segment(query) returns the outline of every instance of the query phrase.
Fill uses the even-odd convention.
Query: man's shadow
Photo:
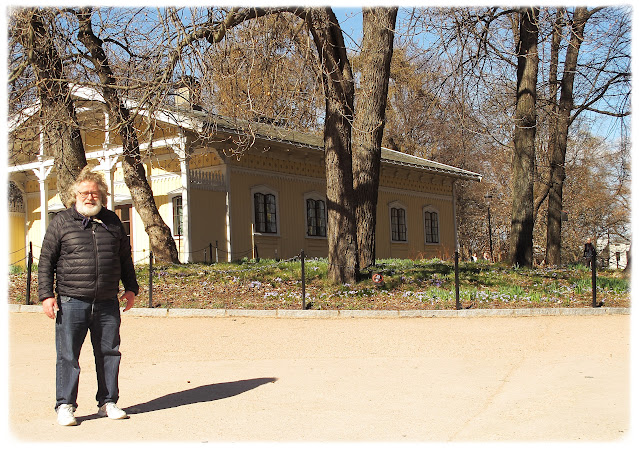
[[[264,384],[277,382],[277,378],[257,378],[253,379],[205,385],[182,391],[165,395],[152,400],[127,407],[122,409],[130,415],[140,414],[198,403],[209,402],[235,396],[254,389]],[[76,417],[78,422],[95,419],[99,417],[96,413],[92,415]]]

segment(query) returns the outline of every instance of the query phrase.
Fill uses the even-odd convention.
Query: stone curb
[[[391,310],[297,310],[280,309],[270,310],[213,309],[132,308],[127,314],[139,317],[167,317],[178,318],[207,317],[233,317],[278,318],[316,319],[327,318],[457,318],[496,317],[564,316],[613,315],[630,315],[630,308],[602,307],[600,308],[537,308],[515,309],[474,309],[452,310],[409,310],[405,311]],[[9,304],[8,312],[42,313],[42,305],[27,305]]]

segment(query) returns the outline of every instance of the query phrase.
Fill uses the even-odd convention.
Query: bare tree
[[[232,119],[248,119],[254,123],[265,123],[305,132],[321,132],[322,126],[323,90],[317,58],[313,43],[306,32],[304,22],[295,15],[287,14],[274,14],[247,22],[228,31],[226,39],[215,45],[207,46],[187,63],[196,69],[203,91],[201,95],[202,108]],[[236,127],[243,127],[243,121],[236,121]]]
[[[314,40],[322,67],[322,77],[325,93],[325,112],[324,133],[327,191],[329,263],[329,277],[333,282],[352,283],[357,280],[359,269],[357,246],[356,217],[356,202],[354,194],[351,138],[354,109],[354,80],[342,33],[334,13],[330,8],[310,8],[304,16]]]
[[[430,74],[440,74],[441,86],[432,85],[428,93],[433,99],[427,106],[403,108],[404,110],[429,111],[426,119],[414,114],[403,121],[411,132],[398,135],[393,131],[387,136],[407,150],[420,147],[406,141],[404,137],[430,136],[434,143],[421,147],[430,153],[432,148],[440,150],[438,158],[447,162],[446,149],[458,159],[455,164],[466,166],[485,175],[484,182],[474,189],[480,192],[458,190],[465,195],[459,200],[460,238],[476,246],[482,244],[476,232],[485,226],[479,223],[483,193],[495,194],[491,207],[494,214],[497,201],[500,214],[511,204],[512,195],[504,191],[512,184],[511,164],[505,164],[504,154],[513,152],[512,114],[508,119],[506,113],[515,109],[515,104],[504,96],[509,90],[514,91],[516,78],[511,71],[516,68],[515,53],[509,46],[519,34],[519,21],[514,20],[516,11],[497,8],[445,8],[416,10],[412,15],[409,30],[427,32],[436,38],[431,46],[423,46],[419,39],[413,39],[412,59],[419,55],[431,64]],[[566,55],[576,49],[569,42],[570,26],[576,26],[574,8],[542,9],[539,17],[540,35],[538,48],[541,76],[537,83],[535,164],[531,167],[534,171],[533,240],[536,258],[542,260],[545,251],[547,204],[550,189],[553,185],[550,180],[551,168],[569,168],[558,159],[553,163],[551,157],[559,140],[571,148],[582,130],[571,132],[564,138],[559,137],[558,123],[560,100],[562,85],[573,76],[573,109],[569,116],[569,125],[585,113],[622,119],[627,113],[629,89],[628,10],[622,7],[593,8],[584,37],[587,52],[580,52],[580,60],[573,71],[563,66],[572,59]],[[460,128],[459,132],[437,133],[438,127],[427,121],[454,111],[449,105],[452,97],[468,102],[470,115],[460,112],[455,121],[448,121],[451,126]],[[463,159],[469,148],[485,150],[479,158]],[[400,118],[401,110],[394,108],[390,123],[395,130],[395,118]],[[456,137],[458,148],[444,145],[447,137]],[[456,91],[443,89],[458,82],[461,89]],[[510,234],[510,225],[500,235]],[[567,209],[555,208],[555,214]],[[481,134],[486,140],[476,140]],[[403,73],[411,73],[404,66]]]
[[[108,112],[115,120],[123,145],[123,167],[124,179],[136,208],[142,219],[153,251],[157,260],[169,262],[179,263],[178,252],[170,230],[160,215],[154,199],[152,190],[148,182],[140,153],[138,137],[130,112],[124,105],[115,87],[117,83],[102,45],[103,41],[94,34],[92,24],[92,8],[79,8],[76,13],[79,23],[78,40],[85,45],[89,52],[86,58],[90,59],[99,78],[102,92]]]
[[[33,71],[40,109],[42,139],[53,156],[56,173],[57,190],[64,205],[70,205],[76,198],[69,190],[81,170],[87,163],[74,104],[70,94],[69,84],[64,73],[62,56],[58,52],[55,41],[58,31],[55,24],[55,13],[38,8],[26,8],[14,14],[11,34],[22,46],[25,59],[16,68],[9,81],[15,80],[25,72],[27,65],[31,67]]]
[[[531,267],[533,264],[533,229],[534,225],[533,198],[535,154],[537,79],[539,58],[538,51],[538,39],[539,29],[538,24],[539,8],[527,8],[520,12],[519,38],[517,48],[518,60],[514,144],[512,167],[513,175],[511,231],[510,254],[513,265]]]
[[[581,47],[585,39],[585,29],[588,21],[605,8],[596,8],[576,7],[572,19],[567,22],[569,41],[566,51],[561,81],[554,81],[560,88],[560,97],[556,107],[556,115],[552,117],[551,130],[551,139],[549,143],[550,171],[547,188],[548,198],[548,207],[546,231],[546,262],[550,265],[561,265],[562,233],[561,213],[563,209],[563,188],[566,175],[565,167],[570,126],[577,116],[588,109],[605,96],[607,91],[628,78],[629,73],[612,70],[613,61],[620,57],[613,45],[606,51],[608,55],[598,69],[593,64],[588,72],[595,81],[604,77],[604,82],[594,90],[585,103],[575,108],[575,79],[579,74],[578,60]],[[601,113],[618,116],[626,116],[627,112],[597,110]],[[556,26],[553,35],[553,41],[557,40],[563,27]],[[558,24],[566,12],[561,8],[558,13]],[[610,76],[603,75],[609,72]]]
[[[357,232],[360,268],[375,264],[375,246],[376,216],[381,158],[381,146],[384,130],[391,62],[393,51],[394,31],[397,15],[397,8],[378,8],[363,8],[363,40],[359,63],[361,75],[360,88],[357,99],[353,137],[354,147],[353,159],[355,196],[357,200]]]
[[[393,42],[393,31],[398,8],[364,9],[364,40],[362,54],[364,61],[361,82],[363,93],[354,118],[354,85],[352,71],[339,24],[331,8],[285,9],[257,10],[252,14],[238,10],[231,11],[224,21],[227,30],[233,23],[236,27],[240,22],[227,20],[233,17],[247,19],[273,14],[290,13],[303,19],[313,39],[318,53],[319,73],[323,84],[325,101],[324,132],[327,187],[329,259],[329,277],[336,282],[352,282],[356,280],[360,265],[369,265],[374,262],[374,246],[375,217],[381,148]],[[357,134],[353,141],[358,144],[354,168],[351,138],[354,119]],[[358,248],[365,263],[359,263]]]
[[[81,169],[87,164],[79,126],[75,113],[74,101],[70,93],[69,84],[83,81],[93,85],[96,73],[110,112],[117,119],[125,150],[123,166],[127,185],[150,238],[151,246],[158,259],[174,262],[178,262],[176,247],[170,231],[159,215],[141,163],[135,128],[115,89],[116,83],[104,51],[101,47],[102,41],[91,32],[91,10],[76,11],[59,9],[46,9],[28,8],[14,10],[13,34],[22,40],[26,58],[21,64],[19,58],[14,62],[15,72],[12,77],[17,78],[26,73],[25,68],[32,66],[41,107],[40,121],[43,125],[48,146],[53,148],[59,195],[65,204],[71,203],[74,195],[68,195],[68,189]],[[78,34],[81,41],[90,48],[93,54],[83,55],[81,50],[75,55],[69,49],[67,54],[61,55],[58,50],[65,46],[56,44],[56,40],[63,43],[73,43],[74,13],[83,25]],[[94,62],[93,68],[77,65],[75,69],[65,68],[63,62],[79,63],[78,55]],[[57,18],[61,18],[65,28],[53,26]]]
[[[178,58],[181,49],[202,39],[206,39],[210,42],[220,42],[228,30],[246,21],[273,14],[290,13],[303,20],[311,35],[317,49],[325,100],[324,139],[327,189],[329,277],[333,282],[348,283],[356,281],[359,272],[356,229],[356,208],[354,195],[351,138],[354,109],[354,80],[341,29],[333,11],[330,7],[323,8],[234,8],[224,14],[222,20],[211,20],[206,24],[198,27],[176,47],[175,56],[170,57],[171,62]]]

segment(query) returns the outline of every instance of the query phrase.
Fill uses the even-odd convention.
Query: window
[[[257,192],[253,194],[254,200],[254,210],[255,232],[262,233],[277,233],[277,229],[276,198],[274,194]]]
[[[183,236],[183,213],[182,196],[177,196],[172,199],[173,211],[173,236]]]
[[[431,208],[425,208],[424,211],[425,241],[428,245],[429,244],[439,243],[439,227],[438,212]]]
[[[131,233],[131,216],[132,204],[127,204],[125,205],[120,205],[115,207],[114,210],[120,219],[123,225],[126,234],[132,246]]]
[[[324,200],[318,199],[307,198],[306,201],[307,236],[312,237],[326,237],[326,205]]]
[[[406,212],[404,208],[398,207],[391,207],[391,237],[392,241],[403,242],[407,241],[406,234]]]

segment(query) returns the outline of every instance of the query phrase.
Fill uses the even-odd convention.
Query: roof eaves
[[[443,173],[461,179],[477,181],[481,181],[482,177],[480,174],[465,170],[460,168],[426,159],[386,148],[382,148],[383,154],[387,154],[385,158],[382,154],[382,162],[402,166],[433,171],[439,173]]]

